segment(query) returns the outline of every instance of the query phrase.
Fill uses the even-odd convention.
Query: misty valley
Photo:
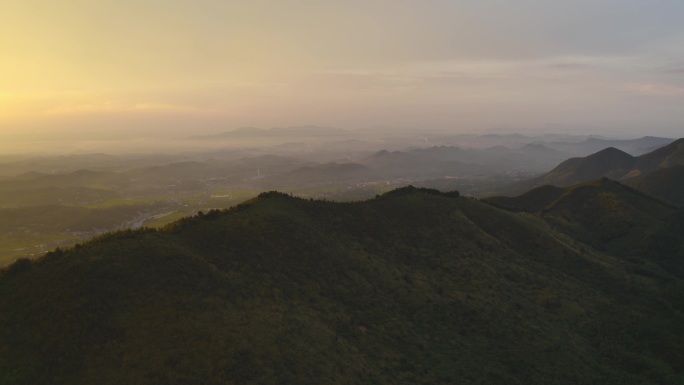
[[[359,201],[408,185],[433,188],[443,191],[459,190],[461,194],[480,198],[508,192],[516,182],[521,184],[551,169],[566,158],[589,155],[606,147],[619,148],[633,155],[641,155],[673,141],[672,139],[651,137],[627,140],[592,137],[554,135],[538,136],[512,135],[454,135],[444,132],[410,132],[367,135],[353,131],[307,126],[265,130],[249,127],[218,134],[186,138],[195,150],[182,152],[158,146],[154,153],[95,153],[61,155],[49,154],[0,157],[0,266],[24,257],[34,258],[57,247],[67,247],[107,232],[132,228],[151,227],[158,228],[196,212],[230,207],[254,197],[263,191],[276,190],[302,197],[338,201]],[[535,185],[528,185],[513,191],[521,194]]]

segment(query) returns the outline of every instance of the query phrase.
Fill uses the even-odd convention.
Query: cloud
[[[646,83],[641,84],[627,84],[625,87],[627,91],[636,94],[646,96],[658,96],[675,97],[684,96],[684,87],[675,86],[666,84]]]
[[[129,104],[118,102],[106,101],[102,102],[79,104],[62,105],[44,110],[43,113],[46,115],[73,115],[98,114],[136,112],[158,112],[184,114],[208,112],[208,110],[190,106],[176,105],[160,103],[148,102]]]
[[[584,63],[569,62],[552,63],[546,67],[550,69],[561,70],[569,70],[574,71],[579,70],[583,70],[595,68],[594,66]]]

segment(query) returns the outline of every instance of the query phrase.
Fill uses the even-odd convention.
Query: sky
[[[368,130],[376,126],[450,130],[454,132],[532,132],[601,133],[626,136],[655,135],[682,137],[684,126],[684,0],[300,0],[4,0],[0,5],[0,139],[6,145],[18,137],[40,139],[66,137],[104,138],[125,135],[180,135],[223,131],[244,126],[274,127],[310,124]]]

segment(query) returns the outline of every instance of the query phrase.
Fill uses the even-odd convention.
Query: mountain
[[[607,177],[612,179],[623,180],[650,173],[663,168],[679,165],[684,165],[684,138],[675,141],[663,147],[649,153],[636,157],[630,155],[618,149],[610,147],[586,157],[572,158],[563,162],[549,172],[539,177],[516,183],[505,189],[504,193],[508,195],[516,195],[535,187],[547,184],[563,187],[602,177]]]
[[[542,217],[551,222],[557,227],[563,227],[565,233],[571,233],[580,239],[599,248],[611,249],[612,245],[625,244],[624,251],[628,251],[641,244],[635,240],[648,236],[649,231],[657,232],[677,211],[673,207],[619,183],[605,178],[570,187],[564,195],[542,210]]]
[[[566,189],[549,185],[546,185],[536,188],[528,192],[516,197],[497,196],[484,198],[483,201],[500,208],[515,212],[524,212],[535,213],[541,210],[556,200],[561,196],[566,193]]]
[[[562,186],[566,186],[589,180],[607,176],[619,177],[629,172],[635,165],[636,159],[630,155],[620,150],[610,147],[584,158],[573,158],[563,162],[542,178],[543,183],[552,183]]]
[[[423,149],[417,149],[406,151],[395,151],[391,152],[384,150],[378,152],[368,157],[362,161],[363,164],[376,170],[378,174],[387,177],[421,177],[447,175],[457,175],[482,172],[484,168],[471,162],[469,151],[457,147],[443,146],[439,146]]]
[[[237,138],[246,139],[284,137],[331,137],[348,135],[349,131],[342,129],[326,127],[310,126],[298,126],[277,128],[265,129],[254,127],[244,127],[221,133],[212,135],[195,136],[189,139],[204,140],[234,139]]]
[[[635,139],[612,139],[592,137],[580,142],[549,142],[543,143],[548,147],[569,153],[580,155],[592,154],[608,147],[613,147],[632,155],[637,156],[653,151],[653,150],[667,145],[675,140],[667,138],[648,136]]]
[[[684,138],[675,141],[668,145],[647,154],[645,154],[639,157],[637,167],[641,174],[643,174],[667,167],[671,167],[680,165],[684,165]]]
[[[606,178],[602,178],[561,189],[551,186],[544,186],[516,197],[494,197],[483,200],[493,205],[514,212],[524,211],[536,214],[555,229],[569,235],[573,238],[600,250],[624,257],[648,256],[651,262],[660,264],[665,268],[680,271],[684,273],[681,254],[684,243],[680,238],[684,230],[684,211],[618,182]],[[669,255],[662,250],[680,250],[680,254]]]
[[[21,260],[0,273],[0,381],[4,384],[277,384],[324,383],[431,384],[552,384],[678,384],[684,382],[684,277],[675,269],[663,269],[648,256],[611,255],[570,237],[561,225],[557,230],[538,215],[511,213],[480,201],[409,186],[361,203],[338,203],[303,200],[272,191],[230,210],[204,212],[159,230],[125,231],[107,235],[72,249],[53,251],[37,261]],[[680,265],[684,248],[661,250]],[[548,214],[561,219],[570,209],[561,203]],[[677,209],[663,205],[652,214],[664,221],[667,213]],[[625,211],[626,216],[652,209],[646,204],[638,209]],[[610,199],[595,203],[610,209]]]
[[[680,165],[657,170],[651,173],[627,180],[626,184],[649,195],[653,196],[675,205],[684,206],[684,166]]]
[[[567,157],[564,154],[537,144],[525,146],[516,149],[500,146],[479,149],[448,146],[437,146],[426,148],[403,151],[380,151],[364,159],[362,163],[380,171],[383,175],[416,177],[457,176],[472,174],[478,174],[501,173],[513,170],[545,170],[549,166]]]
[[[520,146],[520,151],[524,153],[540,156],[559,156],[557,155],[562,152],[553,149],[541,143],[528,143],[521,147]]]

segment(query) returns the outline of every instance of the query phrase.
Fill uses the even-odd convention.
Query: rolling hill
[[[362,163],[376,170],[379,175],[398,177],[426,177],[449,176],[480,174],[493,174],[513,170],[546,170],[551,165],[556,164],[561,160],[567,158],[564,154],[537,144],[515,149],[499,146],[481,149],[463,148],[448,146],[436,146],[427,148],[402,151],[380,151],[364,159]]]
[[[516,197],[494,197],[483,199],[487,203],[514,212],[523,211],[537,215],[553,228],[595,248],[624,257],[649,257],[651,262],[660,264],[667,269],[681,270],[684,247],[684,240],[680,239],[684,229],[682,222],[684,211],[635,189],[606,178],[602,178],[565,188],[550,186],[544,186]],[[675,250],[675,254],[663,252],[664,250]]]
[[[648,256],[609,254],[571,237],[583,213],[568,206],[577,204],[571,190],[546,211],[546,218],[526,213],[512,213],[478,201],[432,190],[407,187],[364,202],[346,204],[299,199],[273,191],[229,210],[204,212],[159,230],[126,231],[107,235],[69,250],[57,250],[36,261],[21,260],[0,273],[0,383],[5,384],[290,384],[313,383],[444,384],[592,384],[678,384],[684,381],[684,280],[678,269],[664,269]],[[632,207],[623,214],[650,227],[652,218],[676,229],[680,222],[668,222],[674,207],[630,195],[632,191],[604,181],[597,188],[623,196]],[[663,242],[667,254],[681,267],[682,249]],[[575,215],[569,225],[546,223],[547,218],[562,218],[570,212]],[[583,198],[602,197],[600,191]]]
[[[642,176],[631,179],[625,182],[631,187],[650,195],[679,206],[684,206],[684,166],[680,165],[679,166],[667,167]]]
[[[481,172],[485,169],[481,166],[468,161],[469,157],[469,151],[456,147],[441,146],[424,149],[417,149],[406,151],[380,151],[363,160],[363,164],[376,170],[378,174],[390,177],[424,176],[447,175],[453,175],[465,173]]]
[[[483,201],[491,204],[494,206],[514,212],[524,212],[535,213],[546,207],[568,191],[566,189],[549,185],[545,185],[531,190],[526,193],[516,197],[510,197],[500,196],[483,198]]]
[[[684,165],[684,137],[668,145],[638,157],[637,169],[643,174],[667,167],[671,167],[680,165]]]
[[[625,180],[654,172],[661,169],[680,165],[684,165],[684,138],[675,141],[663,147],[649,153],[635,157],[615,148],[609,147],[586,157],[572,158],[561,163],[551,171],[538,177],[511,185],[503,191],[505,195],[517,195],[536,187],[548,184],[560,187],[564,187],[583,182],[603,177],[619,180]]]

